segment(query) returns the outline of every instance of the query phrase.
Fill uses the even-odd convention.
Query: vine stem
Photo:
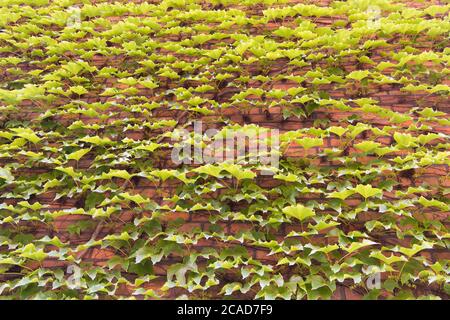
[[[100,232],[102,228],[103,222],[105,221],[101,220],[97,225],[95,229],[90,238],[89,242],[92,241],[94,241],[96,237],[97,237]],[[84,250],[77,255],[77,259],[81,259],[86,255],[89,250],[89,248],[88,248]]]
[[[405,261],[402,266],[397,277],[397,281],[400,281],[401,280],[401,276],[403,272],[403,270],[405,266],[408,261]]]

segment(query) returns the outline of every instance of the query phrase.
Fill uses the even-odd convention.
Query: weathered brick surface
[[[195,117],[209,126],[203,129],[220,127],[219,120],[224,118],[239,124],[256,124],[269,128],[276,128],[283,132],[306,128],[317,127],[317,120],[327,120],[326,126],[338,126],[351,115],[358,114],[361,121],[379,128],[390,125],[389,119],[363,112],[349,112],[320,107],[308,118],[284,118],[282,111],[287,106],[279,105],[270,108],[249,106],[244,102],[241,108],[225,108],[217,111],[212,115]],[[356,82],[351,88],[340,88],[334,84],[317,86],[316,90],[324,91],[332,98],[356,99],[361,97],[372,98],[382,107],[401,113],[428,106],[448,114],[450,110],[449,97],[423,92],[404,92],[395,84],[371,84],[362,91]],[[448,165],[433,165],[416,170],[407,176],[395,175],[398,185],[392,192],[385,192],[384,196],[389,199],[396,199],[395,191],[404,191],[410,187],[428,185],[432,190],[426,193],[431,196],[437,189],[450,187]],[[329,162],[318,157],[325,149],[345,146],[347,155],[358,151],[337,135],[326,139],[324,145],[306,150],[294,142],[289,144],[283,152],[283,158],[294,160],[310,159],[310,166],[338,168],[340,163]],[[174,195],[181,182],[177,180],[169,180],[157,185],[146,179],[136,178],[132,185],[126,188],[127,192],[144,196],[162,204],[171,204],[166,199]],[[52,236],[56,235],[63,241],[68,241],[74,246],[88,242],[95,224],[77,235],[68,232],[67,228],[75,222],[89,219],[81,215],[64,215],[53,222]],[[191,212],[169,212],[161,217],[162,222],[169,223],[179,219],[185,222],[177,229],[181,234],[196,228],[207,231],[211,226],[210,213],[201,211]],[[115,120],[127,118],[131,114],[118,107],[107,109],[113,115],[106,118],[71,115],[57,115],[52,119],[65,127],[78,120],[86,124],[112,125]],[[92,79],[99,89],[94,89],[79,99],[91,103],[99,102],[106,103],[113,102],[127,104],[126,100],[114,97],[100,97],[103,86],[126,89],[127,85],[117,83],[117,79],[100,79]],[[65,197],[55,200],[55,193],[50,191],[32,199],[48,206],[47,210],[52,211],[82,207],[80,199]],[[110,225],[104,226],[98,234],[97,239],[120,230],[124,223],[133,221],[137,216],[131,208],[114,218]],[[42,107],[25,99],[19,107],[21,111],[11,116],[16,119],[33,121],[42,115]],[[110,248],[94,247],[82,259],[102,267],[116,253]],[[169,99],[162,93],[172,87],[178,87],[177,83],[168,80],[165,85],[153,90],[140,88],[138,93],[158,103]],[[99,69],[105,66],[119,67],[127,61],[127,57],[116,56],[112,58],[95,54],[88,62]],[[204,97],[226,104],[235,93],[232,88],[224,87],[205,93]],[[360,299],[364,293],[344,283],[333,295],[332,299]],[[137,131],[131,129],[118,133],[118,139],[145,140],[163,131]],[[217,224],[232,235],[252,228],[252,223],[222,222]],[[256,259],[274,265],[280,256],[268,254],[270,250],[250,248],[251,255]],[[360,214],[354,224],[348,226],[349,230],[359,230],[364,223],[379,217],[379,213],[367,211]],[[163,107],[153,110],[153,119],[175,119],[183,113]],[[376,62],[385,61],[384,52],[398,49],[398,41],[392,41],[386,47],[372,51],[371,59]],[[362,133],[354,139],[353,144],[372,139],[386,146],[395,144],[391,136],[372,137]],[[51,166],[17,169],[17,175],[41,175],[53,170]],[[155,274],[165,276],[168,266],[180,260],[180,256],[174,255],[154,267]],[[435,213],[430,209],[422,213],[426,218],[448,224],[449,212]],[[48,235],[48,229],[40,223],[30,223],[25,229],[37,237]],[[288,225],[276,231],[275,236],[282,240],[291,231],[303,232],[303,225]],[[274,75],[282,74],[287,67],[288,59],[280,59],[271,64],[270,73]],[[176,168],[169,158],[170,150],[162,152],[156,168]],[[67,163],[79,170],[89,170],[94,159],[87,156],[80,161]],[[271,89],[287,90],[298,85],[294,82],[273,80],[270,84]],[[346,20],[345,16],[323,17],[313,20],[319,26],[328,26],[339,20]],[[427,258],[432,262],[450,257],[447,250],[430,250]],[[417,48],[423,52],[435,48],[436,40],[425,38],[417,42]],[[281,181],[258,177],[257,183],[263,188],[269,189],[279,185]],[[349,58],[341,67],[347,72],[365,68]],[[253,30],[259,35],[279,28],[279,23],[270,23]],[[191,248],[212,247],[223,245],[212,240],[201,239]],[[311,200],[324,200],[317,194],[302,193],[296,200],[301,203]],[[450,128],[434,124],[429,128],[430,133],[450,134]],[[51,259],[42,262],[45,268],[64,267],[64,262]],[[361,203],[361,196],[346,198],[345,206],[356,207]],[[295,75],[304,75],[311,69],[311,65],[290,70]],[[325,231],[309,239],[310,243],[323,244]],[[249,64],[244,71],[254,76],[260,72],[257,65]],[[165,282],[158,280],[149,284],[148,289],[158,291]],[[365,156],[357,159],[361,164],[368,164],[377,157]],[[398,239],[392,235],[391,240],[399,244],[409,244],[411,239]],[[258,14],[262,8],[245,8],[248,15]],[[60,98],[53,105],[60,106],[69,103],[71,99]],[[287,18],[282,24],[287,27],[296,25],[294,19]],[[169,53],[178,59],[188,62],[192,57]],[[426,67],[438,71],[443,68],[430,62]],[[4,79],[14,79],[7,70],[1,70]],[[408,2],[411,7],[423,7],[426,3]],[[109,21],[119,22],[127,17],[108,17]],[[312,1],[320,6],[327,6],[331,1]],[[13,199],[2,199],[3,203],[14,205],[17,201]],[[23,71],[34,70],[32,65],[20,65]],[[413,121],[397,124],[406,130]],[[247,85],[256,88],[261,87],[261,83],[256,81]],[[126,296],[132,292],[124,286],[120,291]],[[260,101],[260,97],[248,95],[247,100]],[[400,152],[386,155],[386,159],[398,157]],[[0,158],[3,165],[13,160]],[[237,202],[235,210],[247,204]],[[300,0],[290,0],[292,4],[305,2]],[[267,98],[264,102],[268,104],[276,99]],[[173,41],[182,41],[183,37],[174,37]],[[384,69],[383,74],[390,74],[391,69]],[[175,297],[179,292],[175,290],[169,297]],[[434,0],[429,2],[439,4],[442,2]],[[124,183],[120,178],[115,183]],[[212,41],[208,46],[215,47]],[[426,288],[416,290],[432,290]],[[214,198],[214,194],[207,196]]]

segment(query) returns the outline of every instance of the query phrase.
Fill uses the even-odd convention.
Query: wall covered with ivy
[[[154,1],[0,0],[0,299],[52,299],[172,298],[329,299],[449,298],[449,187],[450,5],[448,1],[354,0],[347,1],[309,0],[174,0]],[[189,144],[205,149],[212,139],[193,131],[195,121],[203,121],[203,130],[215,128],[223,137],[229,129],[245,133],[279,129],[279,149],[270,150],[279,156],[279,165],[273,166],[243,158],[233,163],[175,163],[170,155],[181,143],[175,139],[183,129],[190,131]]]

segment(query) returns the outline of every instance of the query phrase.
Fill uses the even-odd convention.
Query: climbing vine
[[[449,93],[449,1],[398,1],[376,0],[326,1],[225,0],[104,1],[70,0],[0,0],[0,298],[13,299],[209,298],[294,299],[335,299],[341,290],[371,299],[448,298],[449,290]],[[236,163],[176,164],[170,160],[181,129],[192,133],[189,144],[203,138],[205,149],[210,138],[195,136],[191,127],[196,119],[219,130],[218,136],[231,129],[243,132],[273,128],[280,129],[279,167],[272,167],[243,158]],[[380,277],[380,286],[369,286],[366,279]],[[271,170],[272,176],[262,175],[262,170]]]

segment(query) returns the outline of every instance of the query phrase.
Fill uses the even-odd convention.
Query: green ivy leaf
[[[282,212],[286,215],[292,217],[293,217],[301,221],[302,221],[310,217],[315,216],[315,212],[311,209],[302,205],[298,204],[294,206],[290,206],[283,208]]]
[[[80,149],[67,155],[67,159],[70,160],[74,160],[78,161],[92,149]]]
[[[9,169],[5,168],[0,168],[0,179],[3,179],[7,181],[7,182],[11,182],[14,181],[14,177],[11,173]]]
[[[306,149],[309,149],[318,146],[322,146],[323,144],[323,139],[319,138],[313,138],[305,137],[307,138],[297,139],[296,142],[297,143]]]
[[[366,153],[372,152],[381,146],[381,144],[376,142],[370,141],[365,141],[354,145],[354,147]]]
[[[85,88],[81,86],[74,86],[69,88],[70,91],[77,94],[81,96],[82,95],[88,92],[89,91]]]
[[[366,185],[358,184],[354,189],[354,191],[358,193],[366,199],[373,196],[380,195],[382,194],[382,190],[377,188],[375,188],[370,185]]]

